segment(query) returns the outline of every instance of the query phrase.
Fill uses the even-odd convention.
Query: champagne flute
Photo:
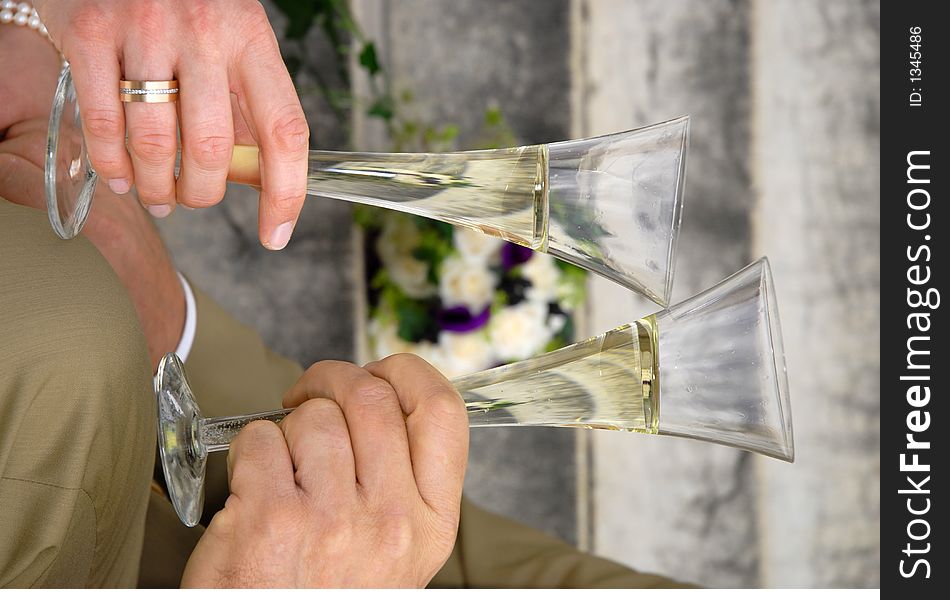
[[[672,287],[676,244],[681,219],[684,174],[688,144],[689,120],[688,116],[621,133],[585,139],[501,149],[445,153],[385,153],[310,151],[307,194],[387,208],[471,228],[551,255],[605,277],[642,294],[664,307],[668,304]],[[76,95],[67,64],[59,80],[50,117],[45,172],[45,186],[48,214],[53,230],[65,240],[80,232],[89,212],[98,179],[86,153]],[[260,185],[257,147],[235,146],[228,179],[240,183]]]
[[[529,359],[452,379],[467,408],[470,426],[540,426],[581,427],[684,437],[738,448],[791,462],[795,457],[784,355],[773,283],[767,259],[763,258],[709,289],[670,308],[567,347]],[[158,434],[161,459],[171,500],[181,521],[191,527],[199,521],[203,507],[205,470],[208,453],[226,450],[237,433],[249,422],[264,419],[279,423],[292,409],[232,417],[204,417],[185,376],[183,365],[175,354],[167,354],[160,363],[156,387],[159,410]]]

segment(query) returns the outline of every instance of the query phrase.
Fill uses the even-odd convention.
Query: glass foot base
[[[79,233],[87,219],[98,178],[88,158],[82,133],[82,126],[75,92],[68,65],[61,74],[53,101],[48,132],[45,171],[45,193],[49,221],[56,234],[63,239],[71,239]]]
[[[204,498],[204,483],[207,458],[207,451],[198,439],[201,414],[185,376],[182,364],[179,358],[173,354],[168,354],[162,359],[158,370],[157,389],[159,417],[158,424],[159,451],[170,497],[177,514],[185,525],[192,527],[197,524],[202,513]]]

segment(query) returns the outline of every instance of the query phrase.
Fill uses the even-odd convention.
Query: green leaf
[[[554,260],[555,265],[563,274],[571,276],[579,276],[586,279],[587,271],[577,266],[559,259]]]
[[[489,127],[494,127],[502,125],[505,122],[501,110],[497,107],[488,107],[485,113],[484,120],[485,125]]]
[[[382,96],[377,98],[369,108],[367,112],[368,116],[373,116],[388,120],[392,119],[394,115],[394,105],[390,96]]]
[[[448,124],[443,127],[439,135],[443,142],[452,142],[457,138],[459,134],[459,127],[453,124]]]
[[[398,293],[398,290],[395,286],[391,285],[388,275],[385,269],[380,269],[374,275],[370,283],[370,287],[374,289],[383,289],[388,287]],[[393,299],[391,298],[392,294],[384,294],[385,298],[388,301]]]
[[[367,70],[370,75],[375,75],[381,71],[376,52],[373,42],[367,42],[364,45],[359,55],[359,63]]]
[[[353,217],[355,223],[364,229],[377,229],[381,228],[381,210],[376,207],[364,205],[355,205],[353,211]]]
[[[396,309],[396,313],[398,320],[398,326],[397,333],[403,340],[414,342],[419,340],[424,334],[428,328],[430,323],[428,312],[424,306],[419,303],[413,302],[403,302]]]
[[[436,221],[430,221],[432,224],[434,229],[439,233],[441,237],[450,243],[453,240],[454,230],[453,226],[447,223]]]
[[[491,314],[493,315],[499,312],[510,304],[509,297],[505,291],[499,289],[495,291],[491,307]]]

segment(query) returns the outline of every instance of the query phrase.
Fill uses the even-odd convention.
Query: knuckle
[[[298,154],[307,150],[309,145],[309,127],[301,108],[298,104],[286,106],[277,111],[275,118],[271,120],[273,124],[270,130],[271,140],[276,151],[285,154]]]
[[[162,0],[138,0],[135,2],[131,3],[130,9],[133,22],[139,32],[150,34],[154,32],[161,32],[165,30],[166,18],[168,11],[167,3]]]
[[[348,449],[350,442],[349,433],[340,409],[336,403],[327,399],[312,399],[299,406],[291,416],[299,414],[297,425],[291,428],[291,436],[300,435],[305,436],[316,435],[322,446],[336,450]],[[302,427],[304,431],[297,431]]]
[[[169,133],[144,128],[133,132],[129,139],[129,147],[136,156],[150,164],[165,163],[174,159],[177,149],[177,137]]]
[[[468,434],[467,422],[468,418],[464,405],[459,398],[450,399],[444,393],[437,396],[430,396],[418,405],[414,414],[420,413],[426,425],[426,429],[445,439],[454,439]]]
[[[433,417],[446,423],[461,424],[467,420],[467,412],[464,403],[458,393],[441,385],[433,385],[431,390],[425,395],[422,403],[433,416]]]
[[[95,170],[102,176],[108,177],[113,174],[118,174],[124,171],[122,158],[113,154],[109,153],[104,154],[100,151],[89,157]]]
[[[429,367],[429,363],[417,355],[410,353],[398,353],[387,357],[379,362],[395,372],[402,372],[408,370],[418,369],[421,367]]]
[[[321,398],[314,398],[303,403],[287,418],[297,417],[302,421],[309,426],[321,427],[328,420],[335,420],[339,409],[335,403],[327,399]]]
[[[329,425],[325,422],[318,427],[320,443],[325,449],[335,451],[349,451],[351,442],[348,431],[344,425],[336,420],[333,425]]]
[[[96,3],[88,2],[81,4],[69,20],[68,31],[76,35],[75,43],[79,45],[101,42],[106,42],[114,38],[114,32],[112,26],[112,13]]]
[[[139,179],[136,183],[136,189],[138,193],[139,199],[143,205],[165,204],[175,200],[175,195],[171,187],[154,186],[154,184],[148,184]]]
[[[261,466],[265,466],[271,463],[273,459],[272,455],[275,447],[274,438],[276,425],[265,420],[258,420],[247,424],[239,433],[231,445],[239,452],[235,453],[240,457],[241,461]]]
[[[224,190],[214,187],[209,190],[201,188],[193,189],[183,189],[178,195],[177,202],[189,208],[201,209],[211,207],[217,204],[223,199],[224,194]]]
[[[270,191],[267,196],[269,205],[274,212],[281,215],[293,214],[297,212],[303,201],[304,193],[289,189],[280,189],[276,191]]]
[[[396,393],[389,384],[379,379],[366,377],[361,377],[352,383],[350,392],[355,400],[361,405],[374,406],[396,399]]]
[[[415,544],[415,522],[407,512],[399,510],[391,510],[382,514],[379,519],[378,528],[380,548],[390,559],[402,559],[411,555]]]
[[[273,38],[273,31],[268,17],[262,4],[258,2],[252,2],[239,12],[240,20],[237,25],[237,29],[241,37],[240,39],[259,42],[265,40],[269,43]]]
[[[355,529],[349,519],[343,517],[333,512],[321,513],[320,543],[323,548],[327,550],[330,555],[338,554],[344,549],[352,547],[352,541],[356,534]]]
[[[218,16],[211,2],[207,0],[192,0],[186,4],[185,13],[187,17],[188,26],[191,28],[192,32],[198,35],[200,39],[206,39],[212,36],[218,29]]]
[[[208,134],[190,136],[186,138],[185,147],[186,152],[190,155],[190,159],[203,169],[214,170],[226,167],[230,161],[233,144],[232,140],[229,136]]]
[[[117,111],[104,109],[87,109],[83,115],[83,124],[87,132],[91,137],[108,140],[118,140],[123,134],[123,120],[121,116]]]

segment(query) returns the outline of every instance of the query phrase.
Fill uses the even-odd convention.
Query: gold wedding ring
[[[152,81],[128,80],[119,80],[119,93],[121,102],[137,102],[160,103],[177,101],[179,93],[178,80]]]

